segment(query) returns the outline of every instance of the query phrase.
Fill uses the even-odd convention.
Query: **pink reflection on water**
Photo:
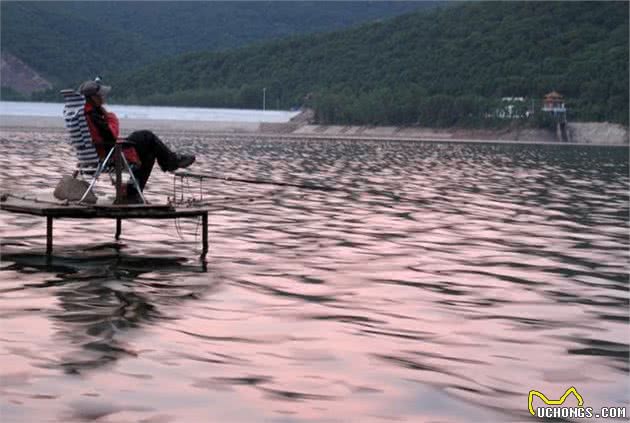
[[[617,405],[626,398],[627,352],[627,231],[614,230],[628,224],[610,209],[627,209],[627,175],[620,171],[611,182],[604,174],[589,177],[594,190],[609,189],[605,195],[589,191],[589,185],[548,185],[548,173],[568,173],[579,167],[571,156],[566,167],[548,167],[536,160],[516,173],[499,157],[529,153],[456,146],[442,147],[361,143],[334,145],[345,154],[331,159],[330,144],[223,140],[182,137],[175,141],[198,152],[200,170],[289,181],[320,178],[321,184],[341,186],[341,191],[323,192],[215,181],[204,188],[214,207],[210,220],[211,249],[205,273],[198,259],[198,223],[181,219],[181,239],[172,220],[124,222],[122,243],[113,244],[113,221],[56,222],[58,252],[49,265],[42,260],[44,219],[0,213],[3,247],[0,341],[3,418],[9,421],[78,421],[98,418],[105,421],[297,421],[503,421],[527,418],[526,398],[532,388],[553,396],[575,385],[591,406]],[[25,135],[16,132],[0,145],[0,177],[4,185],[42,192],[69,165],[63,158],[71,153],[56,134]],[[170,192],[172,179],[156,170],[147,193],[158,200]],[[588,208],[589,221],[572,209],[576,203]],[[42,145],[55,145],[58,155],[44,155]],[[322,163],[316,176],[304,169]]]

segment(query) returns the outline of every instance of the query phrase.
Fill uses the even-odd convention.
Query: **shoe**
[[[177,154],[176,161],[176,168],[175,170],[189,167],[191,165],[195,162],[196,158],[195,155]]]

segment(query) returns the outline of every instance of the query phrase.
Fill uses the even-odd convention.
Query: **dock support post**
[[[121,218],[116,218],[116,225],[115,240],[119,240],[120,239],[121,231]]]
[[[53,217],[51,216],[47,216],[47,226],[46,251],[46,255],[49,256],[52,254],[53,242]]]
[[[201,258],[205,258],[206,255],[208,251],[208,213],[204,212],[202,215],[202,251]]]
[[[117,142],[114,147],[114,155],[115,175],[115,179],[116,197],[115,204],[122,204],[125,199],[122,192],[122,147],[121,143]]]

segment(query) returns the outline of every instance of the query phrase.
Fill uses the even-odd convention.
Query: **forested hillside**
[[[132,32],[107,25],[97,18],[98,12],[93,11],[84,15],[64,11],[57,2],[1,2],[1,34],[2,52],[12,54],[48,80],[55,83],[63,83],[80,79],[102,72],[107,74],[145,64],[154,56],[142,38]]]
[[[203,106],[260,107],[264,87],[269,107],[287,108],[307,104],[315,107],[320,122],[379,124],[468,125],[483,125],[501,97],[523,97],[538,104],[545,93],[555,89],[565,96],[572,120],[607,120],[628,124],[628,2],[473,2],[415,13],[341,32],[289,38],[281,41],[262,43],[234,51],[189,54],[113,78],[116,100],[137,103]]]
[[[434,3],[402,2],[285,2],[131,1],[63,1],[2,1],[0,5],[0,24],[2,51],[14,55],[48,80],[58,85],[70,84],[98,74],[106,76],[139,66],[170,55],[202,50],[207,51],[238,47],[256,41],[301,33],[328,31],[367,21],[401,14],[415,9],[431,7]]]

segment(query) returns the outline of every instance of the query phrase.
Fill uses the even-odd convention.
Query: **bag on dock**
[[[83,180],[77,179],[71,176],[65,175],[57,185],[53,193],[54,197],[60,200],[79,201],[89,186],[88,182]],[[93,204],[96,203],[97,199],[96,195],[91,191],[84,200],[87,203]]]

